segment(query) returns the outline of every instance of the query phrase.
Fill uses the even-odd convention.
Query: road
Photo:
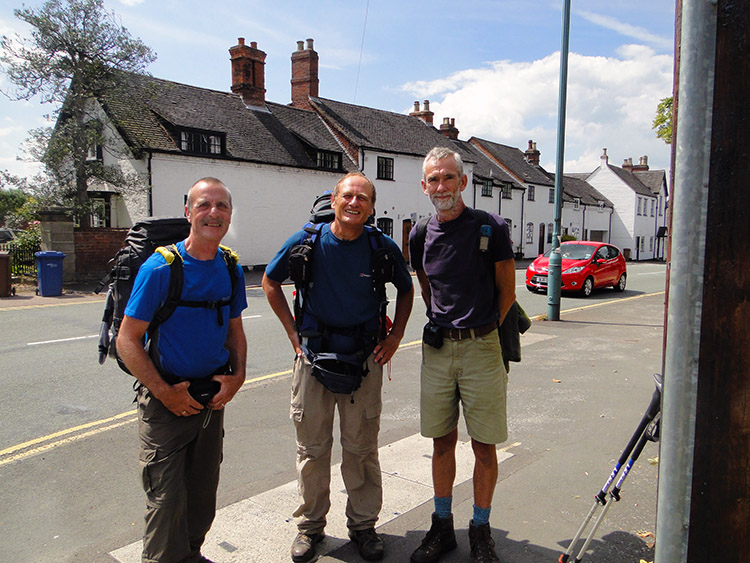
[[[101,301],[66,306],[0,310],[3,335],[0,345],[0,395],[4,404],[0,429],[0,476],[3,510],[0,519],[0,531],[5,543],[3,559],[10,554],[13,561],[108,561],[106,553],[139,538],[143,505],[136,469],[137,449],[130,377],[109,360],[101,367],[96,361],[96,337],[102,305]],[[249,344],[248,382],[227,413],[227,442],[219,504],[226,505],[294,480],[294,439],[288,419],[288,381],[292,357],[291,347],[259,288],[247,288],[249,308],[242,314]],[[413,362],[424,319],[424,307],[418,297],[401,347],[393,362],[393,380],[385,383],[381,444],[389,444],[418,432],[418,368]],[[622,294],[602,289],[586,299],[563,296],[561,311],[664,290],[664,264],[629,264],[628,288]],[[525,291],[521,269],[517,273],[517,298],[531,317],[547,312],[546,296]]]

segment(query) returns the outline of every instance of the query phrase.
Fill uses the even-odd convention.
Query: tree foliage
[[[661,139],[667,144],[671,144],[672,140],[672,128],[673,114],[672,110],[673,102],[673,97],[672,96],[661,99],[657,107],[656,114],[652,124],[652,127],[656,132],[657,137]]]
[[[30,196],[20,189],[11,187],[12,188],[6,189],[0,188],[0,226],[4,224],[6,216],[19,210],[30,197]],[[5,183],[5,174],[0,171],[0,179],[4,185]]]
[[[32,130],[29,140],[30,154],[43,162],[56,198],[76,207],[82,225],[88,225],[87,190],[90,184],[107,184],[127,190],[138,184],[138,179],[124,174],[117,166],[104,166],[101,159],[90,158],[92,148],[101,147],[115,150],[108,141],[96,114],[93,99],[100,99],[115,91],[121,96],[128,92],[128,77],[133,73],[143,74],[147,65],[155,59],[154,53],[138,39],[134,39],[119,22],[116,14],[105,10],[103,0],[49,0],[37,9],[26,7],[14,10],[15,16],[31,27],[30,37],[4,36],[0,39],[0,68],[6,75],[11,86],[4,94],[15,100],[27,100],[38,97],[42,103],[54,104],[57,119],[54,130]],[[50,185],[38,187],[47,191]]]

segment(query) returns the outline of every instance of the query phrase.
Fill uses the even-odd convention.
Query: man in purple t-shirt
[[[465,205],[461,195],[467,184],[460,155],[449,148],[436,147],[426,155],[423,165],[422,189],[434,205],[436,213],[427,224],[423,251],[421,255],[415,242],[416,228],[411,233],[412,264],[416,271],[429,320],[424,337],[420,403],[422,435],[433,439],[432,467],[435,511],[432,516],[432,526],[420,546],[411,556],[412,563],[431,563],[456,547],[452,513],[452,491],[456,469],[455,452],[458,435],[459,401],[462,407],[475,458],[474,477],[474,511],[469,530],[472,562],[498,561],[489,524],[490,507],[498,474],[496,444],[507,440],[506,405],[507,374],[503,365],[498,328],[515,299],[515,266],[507,226],[500,216],[489,213],[489,232],[480,232],[479,220],[473,210]],[[484,252],[480,251],[480,240],[484,236],[486,246]]]

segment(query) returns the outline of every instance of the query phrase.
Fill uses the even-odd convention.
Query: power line
[[[354,99],[353,101],[356,105],[356,101],[358,89],[358,85],[361,67],[364,44],[367,25],[367,21],[369,12],[369,0],[367,0],[366,5],[366,10],[361,43],[359,60],[355,85]]]

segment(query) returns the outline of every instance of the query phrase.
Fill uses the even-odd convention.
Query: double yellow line
[[[0,467],[34,456],[59,447],[135,422],[137,418],[136,410],[134,409],[105,419],[94,421],[60,431],[0,450]],[[599,303],[587,305],[563,311],[568,313],[601,306],[609,304],[638,299],[649,296],[664,294],[663,292],[644,294],[614,301],[606,301]],[[247,380],[242,387],[262,381],[291,375],[292,369],[274,373]],[[401,344],[399,349],[413,347],[421,344],[421,340]],[[540,315],[532,318],[540,321],[544,316]]]

